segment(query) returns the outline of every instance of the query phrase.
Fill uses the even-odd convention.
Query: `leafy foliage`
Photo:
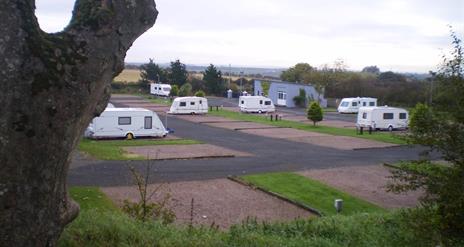
[[[271,85],[269,81],[264,81],[260,83],[262,84],[261,85],[263,92],[264,96],[268,96],[269,94],[270,85]]]
[[[217,95],[221,95],[225,89],[224,81],[222,77],[222,72],[216,68],[213,64],[210,64],[203,73],[203,80],[204,80],[206,84],[206,88],[209,94]]]
[[[380,69],[376,66],[367,66],[363,68],[362,71],[364,73],[380,74]]]
[[[445,58],[444,62],[435,79],[437,86],[437,96],[432,108],[421,105],[417,105],[411,116],[411,133],[409,137],[410,142],[425,145],[441,153],[443,158],[450,163],[449,167],[443,168],[431,167],[428,161],[420,161],[421,169],[404,169],[393,174],[393,178],[401,182],[390,186],[390,190],[402,192],[406,190],[425,189],[426,195],[421,201],[430,214],[423,217],[434,218],[433,225],[439,229],[443,245],[454,246],[455,241],[464,241],[464,193],[464,137],[464,92],[464,78],[463,74],[464,62],[461,40],[452,32],[453,44],[452,59]],[[428,171],[434,172],[424,172],[424,168]],[[425,228],[430,226],[422,226]]]
[[[180,87],[178,95],[182,97],[187,96],[193,95],[192,94],[192,87],[190,83],[186,83],[184,84]]]
[[[306,91],[302,88],[300,88],[299,91],[299,95],[294,97],[293,100],[296,106],[302,107],[306,106],[306,99],[307,101]]]
[[[172,85],[171,88],[170,95],[173,96],[178,96],[179,94],[179,87],[176,85]]]
[[[167,80],[167,75],[165,70],[155,63],[154,64],[154,60],[150,58],[148,63],[144,64],[140,66],[140,75],[144,83],[154,82],[158,82],[159,83]]]
[[[316,125],[316,123],[323,120],[323,112],[318,102],[312,101],[314,102],[311,102],[307,110],[307,118],[312,121],[314,126]]]
[[[197,97],[205,97],[205,92],[201,90],[200,90],[196,92],[195,95]]]
[[[170,63],[169,73],[168,76],[169,80],[172,84],[180,86],[186,83],[188,78],[188,73],[186,69],[186,65],[180,62],[180,60],[176,60],[176,61]]]

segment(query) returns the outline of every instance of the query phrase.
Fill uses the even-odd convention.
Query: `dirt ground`
[[[176,213],[176,224],[190,224],[192,201],[193,198],[193,224],[209,226],[213,224],[219,226],[222,230],[234,224],[240,223],[250,217],[256,218],[259,221],[289,221],[298,218],[306,218],[315,216],[309,212],[286,202],[261,192],[239,184],[226,179],[217,179],[213,180],[184,182],[179,182],[162,185],[153,201],[160,201],[168,192],[171,196],[171,200],[168,206]],[[134,201],[139,199],[138,192],[135,187],[109,187],[100,189],[120,205],[125,198]],[[155,184],[149,186],[149,192],[160,186]]]
[[[364,139],[344,136],[340,136],[324,135],[326,136],[304,137],[288,138],[288,140],[305,143],[342,150],[366,149],[371,148],[384,148],[398,146],[395,144],[393,144]]]
[[[387,176],[390,176],[389,168],[387,168],[382,165],[374,165],[372,166],[362,166],[324,169],[310,170],[298,172],[303,175],[315,179],[353,195],[381,206],[387,208],[413,207],[417,205],[421,192],[412,192],[399,195],[387,192],[385,187],[390,180]]]
[[[239,120],[228,119],[226,118],[213,116],[203,115],[175,115],[176,118],[178,118],[189,121],[197,123],[215,123],[242,122]]]
[[[205,158],[230,157],[239,157],[252,156],[252,154],[244,152],[237,151],[229,149],[208,144],[194,144],[192,145],[165,145],[151,146],[129,147],[124,147],[124,150],[130,153],[138,155],[145,157],[149,156],[149,159],[165,160],[170,159],[182,159]]]
[[[233,130],[254,129],[280,129],[280,128],[273,126],[262,124],[251,122],[217,122],[215,123],[206,123],[208,126],[223,128]]]
[[[268,137],[273,138],[277,138],[284,139],[297,142],[307,143],[320,146],[328,147],[341,150],[350,150],[364,148],[382,148],[395,146],[397,145],[392,144],[357,138],[341,136],[336,136],[300,130],[289,128],[260,129],[259,129],[245,129],[240,131],[245,133]]]

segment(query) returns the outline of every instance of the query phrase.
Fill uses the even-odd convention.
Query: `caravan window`
[[[366,106],[366,102],[363,102],[363,106]]]
[[[261,106],[263,104],[263,100],[260,100],[259,103]]]
[[[394,114],[392,113],[384,113],[383,115],[383,119],[394,119]]]
[[[195,105],[195,102],[190,102],[190,105],[193,105],[191,106]]]
[[[244,104],[244,100],[243,101],[242,99],[241,104]]]
[[[148,118],[148,116],[144,118],[144,128],[147,129],[152,129],[152,118],[150,115]]]
[[[367,113],[365,111],[362,116],[363,119],[367,119]]]
[[[180,102],[179,105],[181,107],[186,107],[186,102]]]
[[[369,106],[375,106],[375,102],[369,102]]]
[[[271,101],[265,101],[265,105],[271,105]]]
[[[349,102],[345,102],[347,101],[341,103],[342,108],[343,107],[347,107],[349,104]]]
[[[200,99],[199,104],[202,104],[202,100],[201,101]]]
[[[163,88],[163,91],[168,92],[172,89],[165,87],[167,88]]]
[[[131,117],[119,117],[118,120],[118,125],[131,125]]]
[[[352,106],[355,107],[359,104],[356,102],[352,102]]]
[[[407,118],[407,114],[405,113],[400,113],[399,115],[399,119],[406,119]]]

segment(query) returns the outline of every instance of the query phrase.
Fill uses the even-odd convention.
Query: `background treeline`
[[[414,106],[418,103],[429,102],[431,95],[432,77],[426,78],[409,74],[400,74],[389,71],[385,72],[381,72],[377,66],[370,66],[366,67],[360,72],[348,71],[343,63],[339,61],[332,67],[324,66],[321,68],[316,68],[306,63],[300,63],[290,68],[282,73],[281,79],[285,81],[313,84],[319,92],[324,92],[325,98],[335,98],[339,99],[349,97],[374,97],[379,99],[379,105],[403,106],[410,107]]]
[[[413,74],[400,74],[389,71],[383,72],[376,66],[365,67],[361,72],[348,71],[342,61],[336,61],[333,66],[324,66],[317,68],[305,63],[300,63],[281,72],[280,79],[285,81],[309,84],[313,84],[320,93],[324,93],[325,97],[339,99],[349,97],[377,97],[380,105],[411,107],[419,103],[430,102],[433,77]],[[255,74],[232,73],[230,77],[228,72],[223,73],[219,68],[211,64],[203,70],[188,71],[187,66],[178,60],[171,62],[169,66],[161,66],[150,59],[148,63],[137,66],[133,65],[129,68],[134,72],[140,74],[140,82],[130,84],[119,82],[113,83],[113,91],[127,93],[142,92],[149,92],[149,82],[161,82],[176,85],[175,93],[180,96],[192,95],[200,91],[207,95],[224,96],[229,88],[233,91],[234,97],[238,96],[240,91],[253,92],[253,85],[254,79],[279,79]]]

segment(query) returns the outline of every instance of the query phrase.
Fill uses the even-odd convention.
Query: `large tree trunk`
[[[78,143],[83,131],[94,116],[99,115],[105,108],[110,96],[110,82],[123,68],[126,51],[138,37],[154,24],[158,13],[153,0],[77,0],[75,6],[71,23],[60,33],[48,34],[40,30],[35,14],[35,0],[0,0],[0,246],[54,246],[63,228],[77,216],[79,209],[78,205],[69,198],[66,186],[66,178],[71,157],[71,153]]]

